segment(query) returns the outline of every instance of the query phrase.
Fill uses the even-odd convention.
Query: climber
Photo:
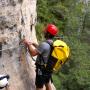
[[[42,43],[38,45],[26,39],[23,40],[24,44],[28,47],[29,52],[32,56],[36,56],[37,54],[36,64],[35,62],[36,66],[36,83],[35,81],[36,86],[36,90],[43,90],[43,87],[45,84],[46,90],[52,90],[51,81],[52,83],[52,72],[50,72],[46,70],[45,71],[44,64],[45,63],[47,63],[49,56],[51,47],[50,49],[50,45],[45,41],[48,41],[52,43],[53,42],[52,38],[53,40],[53,37],[57,35],[58,31],[57,27],[53,24],[48,24],[44,30],[44,36],[46,40],[42,42]]]

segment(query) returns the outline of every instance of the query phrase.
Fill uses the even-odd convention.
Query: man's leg
[[[43,90],[43,88],[36,88],[36,90]]]
[[[35,81],[36,86],[36,90],[43,90],[44,84],[43,76],[41,75],[36,75],[36,83]]]
[[[52,90],[52,88],[51,79],[46,85],[45,83],[46,89],[47,90]]]

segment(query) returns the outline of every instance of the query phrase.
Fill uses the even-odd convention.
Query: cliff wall
[[[37,41],[36,38],[35,31],[36,17],[37,19],[36,12],[36,0],[0,0],[0,74],[8,74],[10,75],[9,86],[8,88],[5,88],[5,90],[35,90],[35,84],[34,86],[35,80],[35,73],[33,61],[32,61],[30,56],[26,51],[24,47],[20,44],[20,40],[24,37],[28,39],[33,41]]]

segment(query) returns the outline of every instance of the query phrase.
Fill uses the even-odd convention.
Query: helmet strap
[[[54,36],[47,32],[44,34],[44,37],[47,39],[52,39]]]

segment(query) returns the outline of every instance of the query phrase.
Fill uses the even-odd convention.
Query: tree
[[[89,61],[90,55],[89,56],[90,52],[89,42],[90,40],[89,38],[90,34],[89,30],[90,26],[90,20],[89,16],[90,16],[89,12],[90,8],[90,3],[88,2],[86,3],[85,1],[81,0],[54,0],[50,1],[46,0],[43,2],[46,2],[46,11],[47,13],[44,12],[45,14],[42,16],[48,19],[43,19],[41,24],[39,19],[38,22],[38,23],[43,25],[49,22],[49,23],[53,23],[59,27],[60,31],[60,35],[64,35],[64,36],[63,40],[67,42],[69,45],[71,49],[71,55],[70,59],[62,68],[58,73],[53,76],[53,78],[55,82],[54,84],[56,85],[57,89],[58,90],[89,90],[90,88],[90,70],[90,59]],[[38,6],[37,12],[40,13],[42,13],[40,11]],[[43,3],[42,3],[37,4],[42,6],[41,7],[43,6]],[[50,18],[48,18],[47,17],[49,14]],[[44,15],[46,14],[47,14],[48,15]],[[39,1],[41,0],[37,0]],[[38,28],[40,28],[39,26]],[[43,9],[42,10],[43,12]]]

